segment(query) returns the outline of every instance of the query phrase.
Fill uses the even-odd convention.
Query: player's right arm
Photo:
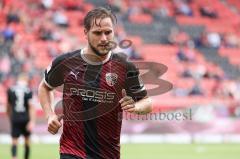
[[[54,112],[51,106],[52,106],[52,105],[54,98],[53,91],[47,86],[43,80],[42,80],[39,86],[38,93],[38,95],[40,102],[41,105],[45,115],[47,119],[48,119],[50,115],[54,114]]]
[[[40,102],[42,108],[48,121],[48,131],[52,134],[56,134],[62,125],[60,121],[62,119],[58,117],[53,110],[53,108],[52,108],[54,100],[53,89],[63,84],[64,65],[63,64],[64,56],[60,56],[56,58],[49,67],[45,70],[44,77],[39,86],[38,91],[38,95]]]
[[[11,118],[12,108],[10,103],[11,101],[11,91],[12,90],[8,89],[7,94],[7,104],[6,111],[7,115],[9,118],[10,119]]]
[[[53,92],[45,83],[46,82],[42,81],[39,86],[38,93],[39,100],[45,115],[48,121],[48,130],[51,134],[55,134],[57,133],[59,129],[62,125],[59,118],[58,117],[54,112],[52,108],[52,104],[54,99]]]

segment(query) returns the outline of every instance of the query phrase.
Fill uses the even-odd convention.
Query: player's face
[[[88,43],[93,52],[99,56],[104,56],[108,54],[111,49],[111,42],[113,41],[114,35],[113,24],[110,18],[109,17],[102,19],[96,19],[96,24],[94,21],[89,31],[85,32],[87,36]]]

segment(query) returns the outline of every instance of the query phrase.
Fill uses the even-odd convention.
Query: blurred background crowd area
[[[83,26],[83,19],[86,13],[96,6],[106,6],[111,8],[118,18],[118,23],[116,27],[116,40],[118,44],[122,40],[127,39],[132,41],[132,46],[126,49],[116,48],[127,54],[131,60],[149,61],[161,63],[167,66],[168,70],[161,78],[173,83],[173,89],[166,93],[159,95],[153,97],[154,105],[154,111],[165,110],[181,110],[192,109],[194,114],[193,120],[201,124],[204,122],[208,124],[195,127],[185,123],[178,127],[173,128],[169,123],[164,126],[160,126],[158,131],[166,132],[189,131],[208,130],[212,132],[240,132],[240,57],[240,0],[120,0],[7,0],[0,0],[0,98],[0,111],[3,116],[6,106],[6,91],[15,81],[17,75],[21,72],[25,72],[29,74],[30,78],[30,87],[33,89],[39,117],[43,117],[37,97],[37,90],[45,69],[55,57],[65,52],[81,48],[85,46],[87,41],[84,37]],[[136,131],[140,132],[146,130],[153,125],[136,126]],[[226,119],[222,126],[218,125],[215,130],[214,124],[220,119]],[[131,127],[133,132],[135,127]],[[225,128],[229,125],[229,129]]]

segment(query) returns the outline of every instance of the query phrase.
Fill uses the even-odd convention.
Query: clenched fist
[[[122,110],[126,111],[127,112],[131,113],[135,112],[136,107],[135,106],[135,101],[131,98],[133,97],[127,96],[126,91],[124,88],[122,91],[122,96],[123,98],[118,102],[121,104]]]
[[[53,133],[53,135],[57,133],[59,129],[62,125],[61,120],[63,117],[63,115],[59,116],[55,115],[57,114],[53,114],[49,116],[48,119],[48,130],[52,135]]]

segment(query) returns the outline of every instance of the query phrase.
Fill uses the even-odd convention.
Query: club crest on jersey
[[[109,86],[114,86],[117,82],[118,75],[115,73],[106,73],[106,81]]]

